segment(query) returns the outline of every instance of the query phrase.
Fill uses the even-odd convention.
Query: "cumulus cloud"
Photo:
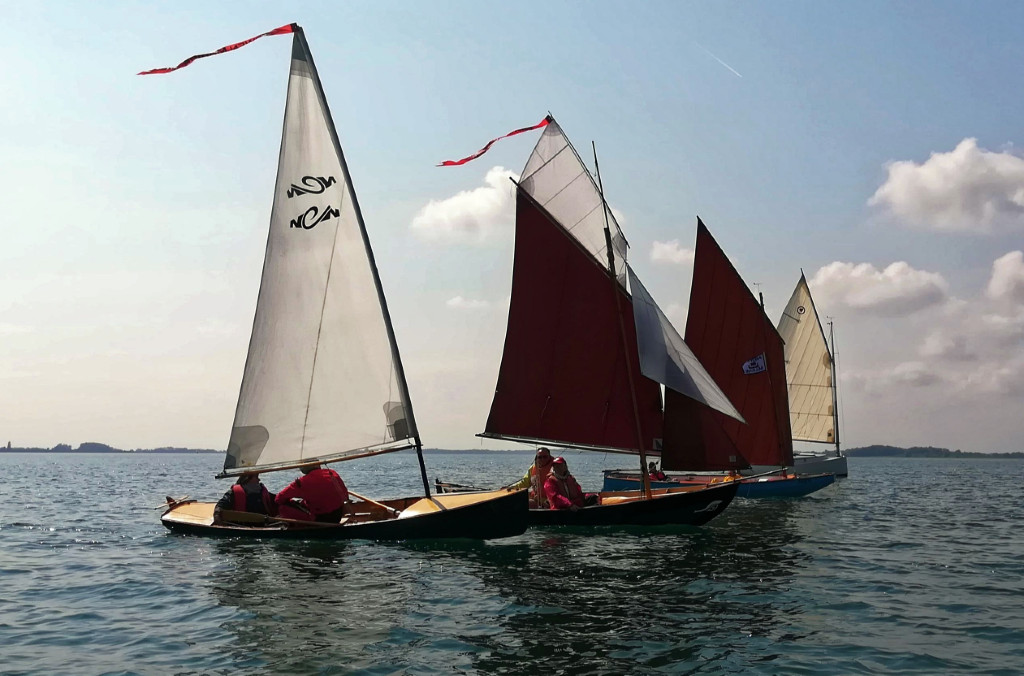
[[[674,239],[666,242],[655,241],[652,245],[650,256],[651,261],[655,263],[676,264],[692,264],[694,257],[694,250],[682,247],[678,239]]]
[[[992,152],[979,148],[975,138],[966,138],[948,153],[932,153],[929,159],[920,164],[910,161],[894,161],[887,164],[888,178],[869,200],[868,205],[882,208],[913,225],[946,232],[987,232],[998,226],[1024,226],[1024,159],[1009,152]]]
[[[912,313],[943,302],[948,299],[948,284],[940,274],[915,269],[905,262],[894,262],[883,270],[879,270],[869,263],[857,264],[837,261],[823,267],[817,271],[810,283],[816,294],[824,301],[824,305],[835,304],[883,316],[896,316]]]
[[[446,301],[446,305],[450,308],[461,310],[479,310],[489,308],[489,302],[484,300],[479,300],[467,299],[459,295]]]
[[[1018,250],[1006,254],[995,261],[992,267],[992,274],[985,293],[995,300],[1007,301],[1024,305],[1024,252]]]
[[[461,192],[443,200],[432,200],[417,213],[411,224],[411,229],[426,240],[452,242],[481,242],[495,229],[511,223],[514,217],[514,188],[509,178],[518,179],[518,174],[497,165],[488,171],[484,180],[484,186]]]
[[[960,335],[951,335],[948,331],[936,330],[927,336],[919,351],[922,357],[947,361],[974,361],[977,356],[968,348],[966,336]]]

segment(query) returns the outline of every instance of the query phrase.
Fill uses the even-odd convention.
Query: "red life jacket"
[[[238,484],[233,484],[232,491],[234,504],[233,505],[234,510],[243,512],[250,511],[248,508],[248,496],[243,486]],[[276,506],[265,486],[260,485],[260,496],[264,509],[264,514],[273,515],[276,513]]]

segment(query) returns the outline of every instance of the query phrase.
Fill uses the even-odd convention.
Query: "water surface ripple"
[[[1021,674],[1024,663],[1024,541],[1021,529],[1024,461],[851,459],[851,477],[806,500],[738,501],[705,528],[546,529],[494,542],[284,542],[175,536],[160,527],[158,506],[167,493],[215,500],[228,486],[213,479],[222,458],[210,455],[86,455],[0,454],[0,674],[452,674]],[[523,473],[531,453],[432,452],[426,456],[431,475],[464,482],[502,484]],[[378,497],[415,495],[419,482],[413,454],[393,455],[343,464],[340,469],[353,490]],[[586,488],[598,488],[601,468],[624,464],[620,457],[572,452],[566,457]],[[267,483],[276,490],[291,477],[268,475]]]

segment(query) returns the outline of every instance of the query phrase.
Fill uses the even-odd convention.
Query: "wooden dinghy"
[[[710,486],[702,485],[669,487],[654,489],[652,484],[651,499],[645,499],[643,493],[637,490],[603,491],[598,494],[598,504],[575,510],[530,509],[528,519],[529,526],[610,526],[633,525],[645,526],[664,525],[679,525],[702,526],[722,512],[736,496],[739,482],[726,482]],[[471,495],[480,494],[467,491],[482,491],[471,486],[435,481],[436,492],[446,495]]]
[[[664,428],[668,425],[662,403],[661,385],[703,406],[742,420],[736,409],[685,344],[626,261],[627,242],[605,198],[599,175],[593,177],[557,122],[550,115],[516,186],[515,245],[510,306],[499,374],[483,436],[510,441],[636,456],[642,469],[647,467],[647,454],[660,452]],[[652,492],[646,481],[639,491],[603,495],[602,504],[573,511],[530,510],[531,525],[606,525],[703,524],[724,510],[735,496],[735,485]]]
[[[836,476],[831,474],[802,475],[740,477],[737,497],[754,498],[803,497],[834,483]],[[651,489],[672,488],[683,486],[692,486],[697,487],[719,482],[729,478],[721,475],[709,475],[690,474],[686,475],[670,475],[664,480],[650,480]],[[621,491],[636,490],[640,484],[639,476],[636,472],[617,470],[605,470],[603,489],[607,491]]]
[[[363,498],[338,525],[307,522],[232,512],[227,523],[213,523],[214,503],[170,501],[161,522],[172,531],[196,534],[268,537],[399,539],[418,538],[494,538],[520,534],[527,528],[528,493],[502,490],[468,496],[432,497],[407,381],[370,241],[345,158],[312,56],[301,28],[293,23],[263,35],[293,35],[287,94],[275,192],[263,269],[248,352],[223,469],[217,478],[289,470],[415,448],[424,491],[423,497],[378,502]],[[216,52],[231,51],[251,40]]]
[[[511,491],[502,489],[488,492],[437,495],[430,498],[413,497],[351,504],[342,522],[337,524],[294,520],[229,510],[222,511],[222,524],[213,524],[214,503],[190,501],[169,504],[161,519],[164,526],[177,533],[220,536],[274,538],[391,540],[457,538],[491,539],[521,534],[527,527],[527,490]]]

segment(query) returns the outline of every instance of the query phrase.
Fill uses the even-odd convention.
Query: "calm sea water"
[[[850,459],[851,477],[803,500],[738,501],[705,528],[550,529],[492,542],[285,542],[207,539],[169,534],[160,524],[158,506],[168,493],[215,500],[228,486],[213,479],[222,459],[212,455],[0,455],[0,674],[430,674],[474,673],[541,674],[1024,674],[1024,461]],[[431,452],[426,456],[431,477],[495,485],[522,475],[532,453]],[[375,498],[416,494],[419,482],[413,453],[401,453],[339,466],[352,489]],[[631,465],[618,457],[573,452],[565,457],[586,488],[598,488],[601,467]],[[272,490],[292,477],[267,475]]]

